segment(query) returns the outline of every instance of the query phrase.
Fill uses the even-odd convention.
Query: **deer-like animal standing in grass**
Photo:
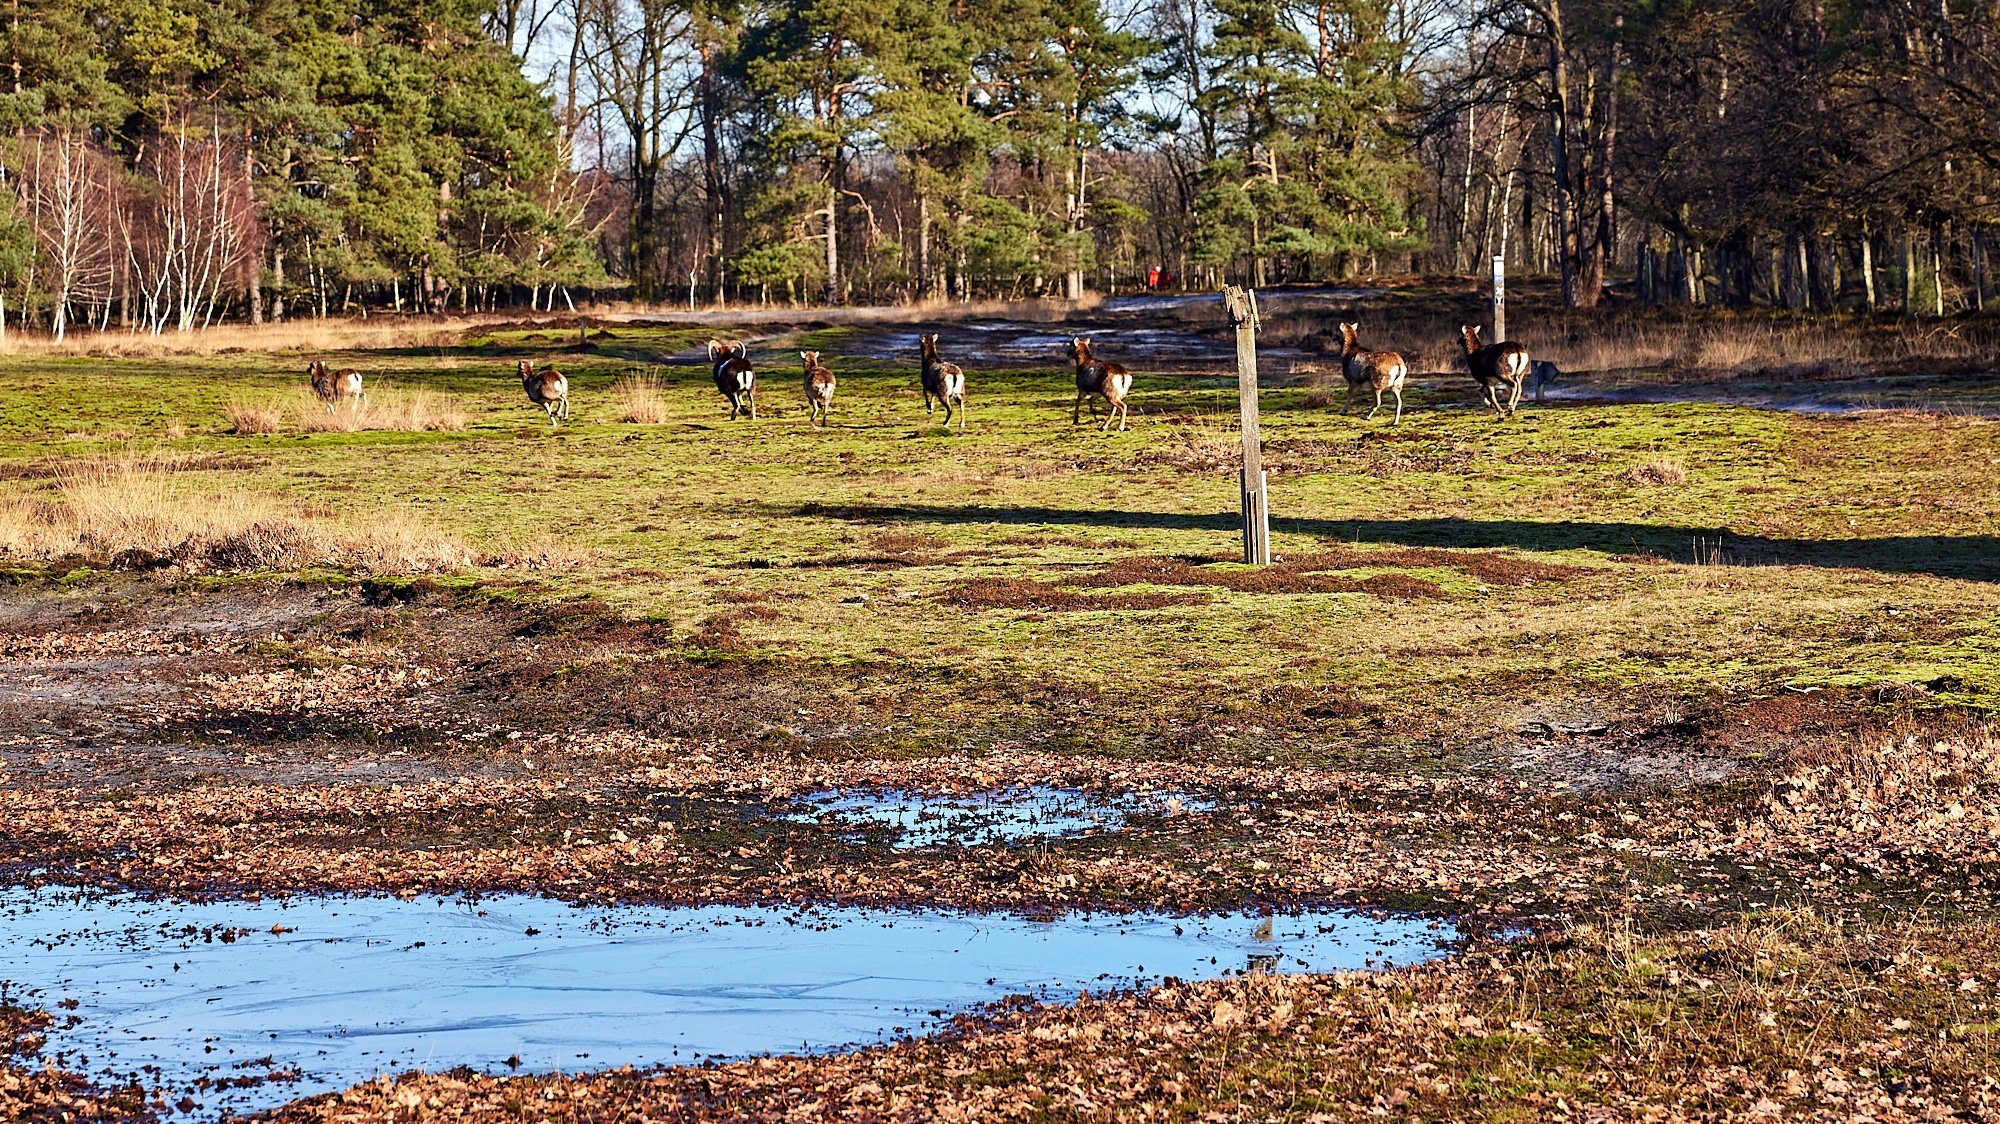
[[[1532,368],[1528,348],[1510,340],[1482,346],[1479,326],[1461,326],[1461,338],[1467,367],[1474,380],[1479,383],[1487,401],[1501,418],[1518,411],[1523,385]],[[1504,409],[1501,404],[1499,389],[1504,386],[1510,389],[1510,397]]]
[[[755,370],[748,357],[747,345],[740,340],[724,341],[711,339],[708,343],[708,352],[713,368],[714,379],[718,389],[731,403],[730,420],[745,414],[753,420],[757,418],[755,395]]]
[[[946,411],[944,423],[947,428],[951,426],[955,406],[960,430],[965,427],[965,375],[957,364],[941,361],[938,344],[939,336],[935,334],[920,335],[921,357],[921,378],[927,414],[934,412],[933,400],[942,404]]]
[[[1128,411],[1127,397],[1133,384],[1133,376],[1123,365],[1097,360],[1091,354],[1089,339],[1082,337],[1073,337],[1068,347],[1069,357],[1075,362],[1077,395],[1073,411],[1073,425],[1079,422],[1081,408],[1086,399],[1095,396],[1102,396],[1111,407],[1101,428],[1107,432],[1112,419],[1118,419],[1120,431],[1126,431]]]
[[[317,360],[310,364],[309,373],[312,388],[315,394],[323,403],[330,414],[334,413],[337,403],[345,399],[357,410],[367,405],[367,395],[363,392],[362,375],[355,369],[343,369],[329,372],[326,362]]]
[[[1343,322],[1340,326],[1343,338],[1342,355],[1347,392],[1341,413],[1345,415],[1352,408],[1355,389],[1366,386],[1374,391],[1374,404],[1363,420],[1370,420],[1382,406],[1382,396],[1385,390],[1393,394],[1396,406],[1393,424],[1399,424],[1403,410],[1402,389],[1407,373],[1407,365],[1399,353],[1363,349],[1358,342],[1358,324]]]
[[[825,426],[836,386],[836,378],[833,372],[819,362],[820,352],[816,351],[802,351],[804,389],[809,407],[809,424]]]
[[[531,360],[521,358],[517,368],[526,394],[531,403],[544,409],[550,420],[552,429],[557,428],[559,419],[566,422],[570,416],[567,378],[563,373],[552,367],[536,368]]]

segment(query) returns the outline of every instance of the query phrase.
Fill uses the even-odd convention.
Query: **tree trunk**
[[[1804,234],[1792,234],[1792,257],[1786,273],[1786,299],[1783,306],[1797,310],[1807,310],[1812,307],[1812,263],[1809,258]]]
[[[1970,234],[1970,248],[1973,277],[1971,294],[1974,311],[1983,311],[1984,303],[1984,291],[1986,287],[1986,250],[1982,229],[1975,225]]]
[[[1902,310],[1904,315],[1913,317],[1917,315],[1917,298],[1916,265],[1917,255],[1914,232],[1906,226],[1902,235]]]
[[[1931,233],[1931,272],[1933,295],[1933,308],[1935,317],[1942,318],[1945,313],[1944,286],[1942,267],[1942,227],[1934,226]]]
[[[1550,100],[1553,181],[1556,193],[1556,249],[1560,274],[1562,303],[1567,307],[1578,307],[1576,264],[1573,251],[1575,224],[1575,208],[1570,181],[1568,75],[1564,29],[1559,0],[1551,0],[1547,10],[1547,36],[1552,90]]]
[[[1860,266],[1862,275],[1866,311],[1872,315],[1877,311],[1877,290],[1873,256],[1872,235],[1864,224],[1860,244]]]
[[[1083,272],[1080,259],[1079,238],[1084,229],[1085,194],[1087,185],[1087,155],[1079,145],[1066,167],[1068,209],[1067,224],[1071,242],[1068,266],[1065,276],[1065,296],[1070,301],[1081,301],[1083,294]]]
[[[713,301],[718,307],[724,302],[725,270],[724,228],[727,202],[727,189],[722,167],[720,124],[722,109],[718,83],[716,56],[719,46],[710,35],[700,45],[701,70],[700,83],[705,199],[708,216],[708,279]]]
[[[1576,298],[1578,307],[1594,307],[1602,295],[1608,264],[1615,252],[1616,234],[1616,203],[1614,161],[1616,153],[1618,100],[1617,90],[1620,74],[1620,35],[1623,25],[1623,15],[1614,18],[1603,85],[1597,172],[1598,211],[1594,237],[1586,255]]]
[[[657,254],[657,169],[643,164],[635,169],[635,191],[629,240],[630,268],[634,299],[642,304],[652,302],[657,294],[654,271]]]
[[[971,300],[968,260],[965,245],[965,226],[969,220],[969,216],[958,216],[958,228],[954,242],[954,274],[953,278],[956,300],[961,303],[967,303]]]
[[[1468,105],[1466,112],[1466,140],[1457,236],[1453,248],[1453,267],[1455,271],[1463,271],[1467,268],[1465,252],[1469,238],[1476,126],[1476,105]],[[1321,4],[1321,21],[1324,35],[1326,5]],[[1327,51],[1326,42],[1322,39],[1322,55]]]
[[[933,291],[930,201],[928,193],[920,191],[918,195],[917,232],[917,296],[919,300],[929,299]]]
[[[826,278],[823,299],[827,304],[838,304],[840,300],[839,276],[838,217],[839,188],[838,183],[830,184],[828,203],[825,210],[824,255]]]

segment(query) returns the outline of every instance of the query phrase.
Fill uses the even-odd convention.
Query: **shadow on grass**
[[[1820,540],[1737,535],[1720,528],[1609,522],[1550,522],[1445,518],[1389,520],[1273,517],[1272,530],[1351,542],[1458,548],[1513,548],[1532,551],[1582,550],[1656,556],[1673,562],[1742,565],[1795,565],[1919,574],[2000,582],[2000,537],[1912,535]],[[804,504],[768,506],[775,516],[837,519],[865,523],[914,523],[1192,530],[1234,534],[1242,525],[1236,513],[1181,513],[1009,506]]]

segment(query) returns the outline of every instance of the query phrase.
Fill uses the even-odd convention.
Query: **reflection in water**
[[[898,831],[894,846],[902,850],[951,844],[971,846],[1122,830],[1134,815],[1173,816],[1215,810],[1215,801],[1177,792],[1104,796],[1043,784],[989,789],[966,794],[930,794],[898,789],[863,788],[817,792],[801,798],[809,809],[787,818],[800,822],[844,821],[856,825],[877,825]]]
[[[260,1108],[407,1069],[500,1068],[511,1058],[528,1071],[597,1069],[872,1043],[1015,993],[1055,999],[1172,976],[1193,980],[1247,970],[1322,971],[1402,964],[1435,956],[1455,932],[1443,923],[1325,911],[1300,915],[1076,916],[1050,921],[895,910],[745,908],[573,907],[548,899],[501,895],[477,900],[298,897],[284,901],[183,904],[96,893],[0,890],[0,975],[13,981],[11,999],[48,1009],[75,998],[80,1025],[52,1031],[44,1052],[112,1084],[136,1073],[172,1101],[190,1092],[202,1117]],[[217,1079],[256,1079],[277,1071],[287,1080],[217,1089]]]

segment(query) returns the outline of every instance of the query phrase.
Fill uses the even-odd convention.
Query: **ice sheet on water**
[[[879,909],[592,907],[516,895],[460,899],[319,898],[190,904],[70,891],[12,889],[0,894],[0,976],[13,981],[12,1000],[49,1009],[68,997],[79,1001],[77,1027],[52,1030],[44,1052],[110,1082],[153,1066],[170,1103],[191,1090],[199,1118],[253,1110],[413,1068],[498,1070],[512,1056],[530,1071],[597,1069],[873,1043],[1010,994],[1055,998],[1175,976],[1190,980],[1246,970],[1325,971],[1408,963],[1436,956],[1455,931],[1446,923],[1327,910],[1297,915],[1229,914],[1201,917],[1078,915],[1052,920]],[[224,1090],[194,1088],[202,1077],[260,1076],[292,1070],[295,1080]]]

